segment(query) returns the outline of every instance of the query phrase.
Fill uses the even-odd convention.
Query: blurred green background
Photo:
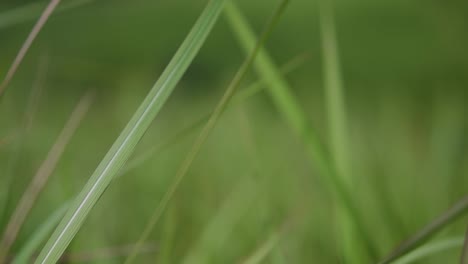
[[[406,0],[335,0],[335,18],[350,130],[350,144],[355,182],[352,193],[358,203],[379,254],[386,255],[401,241],[415,232],[466,194],[468,163],[467,119],[468,81],[468,2],[461,0],[434,1]],[[0,146],[0,177],[3,181],[10,165],[14,176],[6,213],[2,217],[3,228],[18,199],[43,160],[80,97],[89,90],[95,91],[95,99],[88,113],[67,147],[47,186],[30,215],[13,249],[13,254],[52,212],[79,191],[163,70],[205,5],[206,1],[96,0],[52,16],[36,40],[0,103],[0,139],[13,135],[9,141]],[[279,114],[266,93],[260,93],[230,108],[222,117],[150,238],[157,246],[157,251],[139,256],[138,263],[151,263],[155,259],[163,263],[178,263],[191,254],[206,255],[210,263],[236,263],[248,256],[290,219],[294,219],[265,263],[338,263],[342,263],[333,194],[319,178],[299,139]],[[166,190],[199,130],[194,130],[190,135],[181,138],[117,180],[110,186],[69,248],[69,252],[91,252],[104,248],[134,243]],[[162,146],[179,132],[213,109],[230,80],[245,57],[225,20],[222,16],[199,54],[139,145],[135,156],[154,146]],[[307,56],[305,61],[285,77],[325,143],[328,139],[323,83],[322,55],[316,1],[294,0],[265,46],[280,66],[300,56]],[[3,77],[36,20],[32,19],[6,27],[0,27],[0,77]],[[243,1],[237,1],[254,28],[259,32],[272,12],[276,1]],[[27,133],[20,133],[29,96],[40,69],[46,74],[31,128]],[[453,263],[460,258],[458,248],[432,256],[420,263]],[[438,238],[464,234],[467,217],[440,232]],[[3,0],[0,4],[0,14],[36,1]],[[90,263],[122,263],[122,257],[105,259],[91,259]],[[250,73],[242,88],[259,79],[256,74]],[[16,152],[19,156],[12,166],[11,161]]]

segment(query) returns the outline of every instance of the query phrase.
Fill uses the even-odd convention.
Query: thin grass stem
[[[433,236],[442,229],[447,226],[468,211],[468,195],[459,201],[452,207],[448,210],[442,214],[404,242],[399,246],[391,253],[379,262],[381,264],[385,264],[390,263],[398,259],[414,249],[425,242]]]
[[[60,2],[60,0],[51,0],[45,9],[36,23],[25,41],[19,51],[2,82],[0,85],[0,100],[4,94],[6,89],[16,72],[18,68],[32,44],[35,39],[45,24],[52,13]]]
[[[28,186],[21,197],[7,225],[0,244],[0,263],[3,263],[21,228],[38,197],[45,186],[48,180],[55,169],[65,149],[81,122],[87,112],[92,101],[92,97],[91,93],[87,93],[79,102],[71,114],[45,159],[31,180]]]

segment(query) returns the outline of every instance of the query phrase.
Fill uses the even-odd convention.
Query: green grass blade
[[[19,7],[5,11],[0,14],[0,30],[22,23],[27,22],[34,19],[39,17],[44,7],[44,3],[33,2],[29,4]],[[67,1],[61,5],[55,10],[54,14],[69,10],[75,8],[93,1],[94,0],[73,0],[71,1]]]
[[[319,0],[319,17],[321,33],[324,75],[324,82],[328,121],[331,145],[331,155],[338,175],[349,190],[353,188],[352,171],[351,160],[348,145],[350,139],[348,135],[349,131],[347,123],[344,90],[340,68],[338,47],[334,22],[332,2],[328,0]],[[361,263],[366,262],[362,254],[362,243],[358,242],[359,237],[352,223],[351,217],[347,211],[339,208],[338,215],[340,221],[342,236],[342,243],[344,258],[347,263]]]
[[[325,150],[318,136],[310,124],[307,117],[294,96],[291,92],[291,88],[285,79],[283,78],[275,64],[266,51],[262,48],[255,62],[255,68],[258,73],[265,81],[269,87],[268,91],[272,98],[273,102],[294,131],[303,139],[306,148],[318,170],[319,175],[330,187],[337,194],[338,204],[346,210],[352,218],[354,224],[359,231],[360,235],[365,242],[370,254],[375,257],[377,256],[376,252],[364,227],[364,222],[363,222],[348,188],[342,178],[338,177],[338,173]],[[253,45],[255,37],[253,32],[238,8],[232,3],[226,6],[226,17],[236,37],[244,50],[249,50]]]
[[[65,203],[51,214],[42,225],[40,225],[28,239],[26,244],[25,244],[19,249],[18,253],[14,258],[12,264],[26,264],[30,262],[35,252],[37,252],[42,244],[45,242],[64,215],[69,206],[69,203]]]
[[[212,0],[208,4],[177,52],[149,93],[111,148],[74,201],[61,222],[39,255],[35,263],[54,263],[58,260],[81,226],[92,208],[108,186],[113,178],[129,157],[154,118],[159,111],[190,64],[206,39],[214,25],[222,9],[225,0]]]
[[[260,37],[232,80],[215,108],[213,112],[195,141],[181,165],[176,173],[175,177],[168,190],[164,195],[160,203],[156,208],[135,247],[134,253],[126,260],[127,264],[132,262],[139,245],[142,245],[151,232],[167,206],[169,202],[172,198],[180,183],[186,175],[198,153],[219,119],[221,115],[227,107],[229,101],[245,76],[247,72],[250,68],[261,47],[285,10],[290,0],[282,0]]]
[[[426,258],[430,256],[444,251],[458,248],[462,247],[464,238],[462,237],[452,238],[446,239],[428,244],[416,249],[410,253],[406,255],[399,260],[394,262],[394,264],[407,264],[414,263],[419,260]]]
[[[468,211],[468,196],[459,201],[452,207],[418,232],[407,240],[405,241],[390,254],[378,263],[383,264],[390,263],[398,259],[419,246],[425,242],[443,228],[445,227]]]

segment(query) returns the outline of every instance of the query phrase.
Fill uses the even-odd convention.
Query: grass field
[[[55,2],[3,0],[0,4],[0,120],[0,263],[146,263],[468,263],[468,247],[465,243],[468,175],[468,35],[468,3],[461,1],[278,0],[274,1],[220,0],[181,1],[65,0]],[[47,5],[51,11],[15,71],[10,70],[19,51]]]

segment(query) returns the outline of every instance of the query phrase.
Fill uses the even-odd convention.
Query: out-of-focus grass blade
[[[279,241],[280,237],[280,233],[279,231],[275,231],[275,232],[271,234],[269,238],[249,257],[245,260],[240,263],[247,264],[256,264],[263,263],[263,262],[277,245]]]
[[[251,205],[256,196],[255,183],[250,179],[242,181],[224,202],[217,213],[211,220],[201,235],[187,255],[182,263],[211,263],[214,261],[212,257],[216,252],[221,252],[223,247],[228,247],[229,236],[232,232],[235,226]]]
[[[278,21],[291,0],[282,0],[267,23],[266,27],[242,64],[238,70],[219,101],[205,125],[199,134],[185,158],[178,169],[174,178],[169,188],[162,198],[161,201],[154,211],[135,247],[134,253],[129,256],[126,261],[126,264],[131,263],[134,259],[136,250],[148,237],[170,201],[175,193],[179,185],[187,173],[200,150],[218,121],[221,115],[225,110],[231,98],[253,63],[261,47]]]
[[[375,257],[377,255],[375,250],[364,227],[364,222],[363,222],[348,188],[342,178],[338,177],[336,169],[327,154],[318,136],[310,124],[304,112],[290,90],[292,90],[286,80],[283,78],[275,64],[266,51],[262,49],[257,57],[254,65],[257,72],[265,81],[269,87],[268,91],[277,107],[294,131],[303,139],[305,146],[318,170],[319,174],[326,183],[336,192],[339,205],[343,207],[352,217],[353,222],[366,244],[369,253]],[[241,44],[244,50],[249,50],[253,46],[255,38],[253,32],[244,17],[234,3],[231,3],[226,6],[226,13],[229,25],[231,26],[236,37]]]
[[[468,195],[458,202],[451,208],[438,217],[433,221],[400,245],[390,254],[378,263],[383,264],[391,263],[396,260],[410,252],[417,247],[425,242],[439,231],[468,211]]]
[[[1,13],[0,14],[0,30],[6,28],[25,22],[32,20],[40,16],[41,12],[45,6],[45,2],[35,2],[23,6],[12,9],[7,10]],[[69,10],[75,8],[93,1],[94,0],[73,0],[65,2],[56,9],[54,13],[57,13]]]
[[[27,242],[19,249],[18,253],[14,258],[12,264],[25,264],[30,263],[32,256],[33,258],[34,253],[38,251],[39,247],[43,244],[63,217],[66,211],[69,206],[69,203],[65,203],[51,214],[42,225],[38,226],[38,227],[30,237],[29,235]]]
[[[350,138],[346,115],[345,97],[340,67],[338,46],[334,21],[332,2],[331,0],[319,0],[319,18],[321,31],[324,79],[324,84],[330,137],[331,155],[338,175],[349,190],[351,190],[353,185],[351,160],[348,145]],[[347,263],[353,263],[357,264],[366,262],[362,255],[362,243],[359,243],[359,237],[352,223],[351,215],[343,208],[338,208],[338,216],[340,223],[340,227],[342,234],[342,243],[344,258]]]
[[[138,142],[168,98],[210,33],[223,7],[225,0],[212,0],[208,4],[188,35],[162,74],[113,145],[80,193],[73,202],[70,208],[41,252],[35,263],[55,263],[63,253],[83,223],[87,215],[131,154]]]
[[[457,248],[462,247],[463,243],[463,237],[452,238],[446,239],[428,244],[416,249],[399,260],[394,262],[394,264],[407,264],[414,263],[419,260],[423,259],[435,254],[448,250]]]
[[[7,220],[6,209],[11,199],[10,192],[10,188],[16,178],[14,177],[20,160],[24,144],[28,135],[31,131],[35,117],[36,117],[42,91],[44,87],[49,65],[49,60],[47,55],[40,56],[40,59],[37,68],[36,74],[24,113],[20,127],[16,129],[9,135],[7,140],[11,140],[12,145],[13,148],[9,155],[10,156],[6,166],[2,171],[0,189],[0,227],[7,224],[2,221]]]

